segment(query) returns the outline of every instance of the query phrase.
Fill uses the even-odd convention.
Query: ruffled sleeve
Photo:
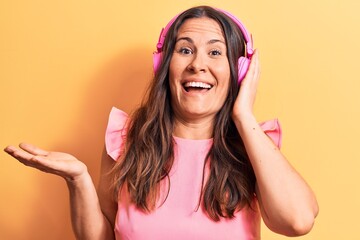
[[[282,133],[280,124],[277,118],[269,121],[263,122],[259,124],[260,126],[267,136],[271,138],[272,140],[278,147],[279,148],[281,147],[282,137]]]
[[[123,147],[125,140],[127,129],[127,128],[126,124],[128,119],[128,115],[124,112],[114,107],[113,107],[110,113],[108,123],[105,134],[105,145],[107,153],[110,157],[116,161],[119,157],[123,148]]]

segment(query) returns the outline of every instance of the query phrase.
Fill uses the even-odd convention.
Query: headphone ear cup
[[[244,78],[248,70],[250,64],[250,60],[248,58],[244,57],[240,57],[238,60],[238,84],[240,84],[240,83]]]
[[[155,52],[153,54],[153,67],[154,73],[156,73],[160,65],[161,61],[161,53]]]

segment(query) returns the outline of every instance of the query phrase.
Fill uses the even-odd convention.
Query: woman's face
[[[170,62],[169,73],[170,81],[171,101],[175,116],[179,120],[184,121],[213,120],[216,114],[222,107],[226,99],[230,82],[230,68],[227,56],[227,50],[224,36],[218,23],[212,19],[205,17],[200,18],[192,18],[185,21],[179,29],[173,54]]]

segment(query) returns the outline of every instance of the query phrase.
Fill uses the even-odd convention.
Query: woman
[[[61,176],[66,180],[70,193],[73,228],[77,239],[260,239],[260,215],[271,231],[290,236],[298,236],[310,231],[318,211],[316,199],[308,185],[294,169],[267,135],[266,124],[261,129],[252,112],[260,70],[257,50],[254,52],[245,78],[240,77],[238,60],[247,57],[246,33],[231,15],[221,10],[203,6],[189,9],[173,19],[160,38],[159,56],[155,63],[155,76],[141,106],[130,118],[118,109],[112,109],[106,134],[106,150],[103,155],[99,188],[97,193],[85,165],[74,157],[65,153],[49,152],[27,144],[21,144],[19,148],[8,146],[5,151],[26,165]],[[238,80],[242,80],[239,91]]]

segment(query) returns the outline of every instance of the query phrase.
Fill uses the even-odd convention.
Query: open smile
[[[185,82],[183,85],[184,88],[186,92],[195,91],[201,91],[201,92],[210,90],[213,86],[213,85],[206,83],[202,82],[198,82],[193,81],[189,82]]]

